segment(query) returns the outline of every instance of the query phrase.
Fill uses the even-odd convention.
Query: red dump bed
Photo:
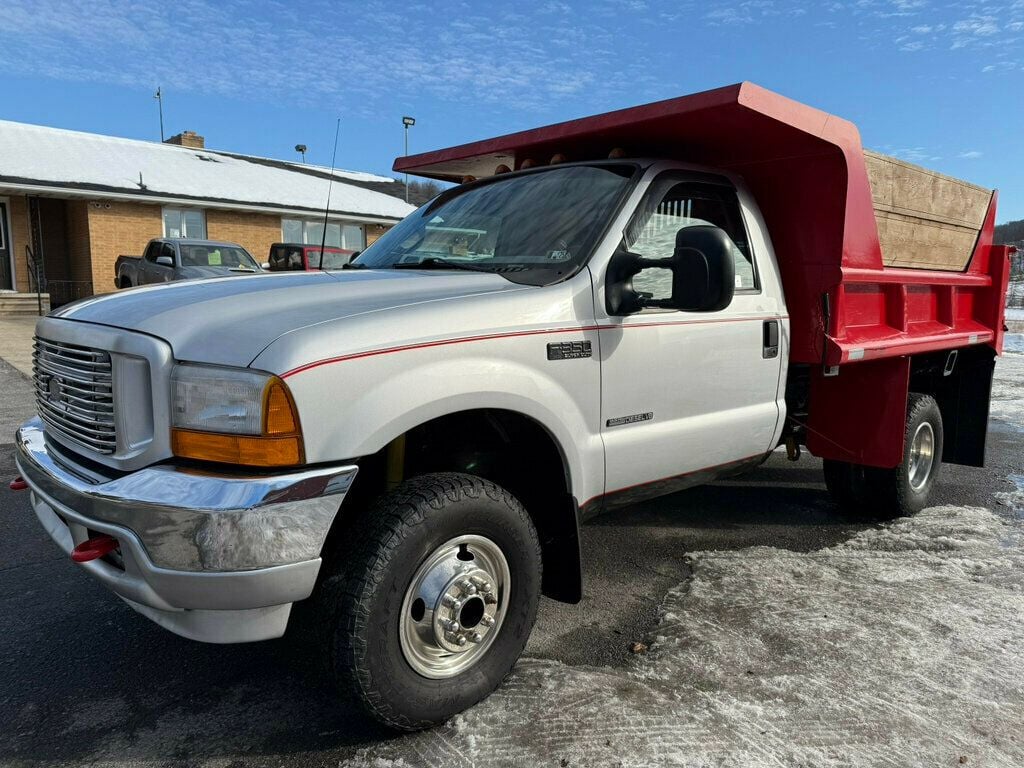
[[[499,165],[547,164],[557,154],[570,161],[608,158],[611,149],[622,149],[627,157],[668,157],[741,174],[757,199],[769,230],[782,273],[791,326],[791,363],[811,365],[811,404],[807,444],[817,455],[881,466],[895,466],[902,455],[903,418],[910,373],[910,355],[985,344],[1001,352],[1004,300],[1009,272],[1009,248],[992,244],[997,194],[911,166],[893,169],[886,158],[865,152],[854,124],[747,82],[701,93],[571,121],[396,160],[394,170],[449,181],[492,175]],[[976,221],[955,215],[942,222],[912,201],[923,197],[919,189],[903,189],[900,185],[936,185],[947,212],[956,209],[957,194],[966,194],[978,210]],[[937,253],[952,241],[968,242],[962,259],[941,257],[942,269],[893,267],[885,264],[930,265],[927,237],[932,239]],[[880,222],[888,240],[884,258]]]
[[[872,192],[859,133],[851,123],[747,82],[706,92],[553,125],[396,160],[394,170],[451,181],[492,175],[499,164],[520,168],[525,161],[545,163],[558,153],[570,161],[605,158],[612,148],[623,148],[630,157],[671,157],[742,174],[755,195],[765,217],[782,270],[792,326],[792,361],[836,364],[975,343],[1001,345],[1002,301],[1008,276],[1008,250],[992,244],[996,198],[993,192],[965,272],[884,268]],[[827,321],[824,297],[829,296]]]

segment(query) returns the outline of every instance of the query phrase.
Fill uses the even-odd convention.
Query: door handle
[[[762,355],[763,359],[768,359],[777,357],[779,353],[779,320],[765,320],[763,326],[763,342]]]

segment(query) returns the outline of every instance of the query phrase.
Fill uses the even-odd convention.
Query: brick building
[[[330,175],[328,168],[206,149],[202,137],[187,131],[162,144],[0,121],[0,291],[36,292],[38,284],[55,306],[75,298],[114,290],[114,264],[119,254],[140,254],[149,239],[157,237],[199,237],[240,243],[260,261],[266,260],[271,242],[321,242]],[[404,186],[398,181],[370,174],[335,170],[331,183],[326,243],[361,250],[414,208],[403,201]]]

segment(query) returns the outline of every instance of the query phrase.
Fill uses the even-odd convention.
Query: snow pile
[[[990,413],[992,417],[1024,431],[1024,357],[1011,351],[1008,342],[1004,340],[1004,351],[1009,352],[997,360],[996,374],[993,382],[992,397],[990,403]],[[1020,339],[1022,335],[1018,334],[1014,337]],[[1011,339],[1009,334],[1003,339]]]
[[[1024,311],[1019,308],[1024,307],[1024,275],[1019,274],[1013,275],[1009,281],[1007,295],[1007,300],[1008,307],[1016,307],[1018,312],[1024,313]],[[1024,314],[1022,314],[1022,318],[1024,318]]]
[[[1024,354],[1024,333],[1008,333],[1004,335],[1004,352],[1020,354]]]
[[[687,766],[838,765],[955,765],[964,756],[970,765],[1017,766],[1024,764],[1024,688],[1024,554],[1021,528],[981,508],[939,507],[885,527],[860,532],[842,545],[807,554],[763,547],[696,554],[692,579],[668,593],[649,651],[626,670],[566,666],[558,663],[524,660],[497,694],[443,728],[370,747],[343,765],[360,766],[403,756],[412,765],[674,765]]]

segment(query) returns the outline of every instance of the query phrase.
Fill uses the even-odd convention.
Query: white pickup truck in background
[[[893,216],[925,171],[863,151],[853,125],[747,84],[399,160],[395,169],[458,182],[389,231],[343,270],[260,275],[246,280],[194,281],[84,300],[38,321],[35,375],[39,416],[19,429],[17,461],[41,523],[73,559],[138,611],[182,636],[221,644],[280,637],[306,606],[342,690],[391,727],[414,729],[440,722],[489,695],[513,667],[530,634],[541,594],[571,602],[583,597],[578,527],[589,516],[752,467],[783,443],[795,459],[803,446],[825,459],[827,485],[847,514],[874,519],[912,513],[926,504],[941,461],[982,464],[993,361],[1001,346],[1008,249],[991,245],[995,194],[942,176],[931,184],[929,217]],[[930,228],[944,215],[946,239],[936,246]]]

